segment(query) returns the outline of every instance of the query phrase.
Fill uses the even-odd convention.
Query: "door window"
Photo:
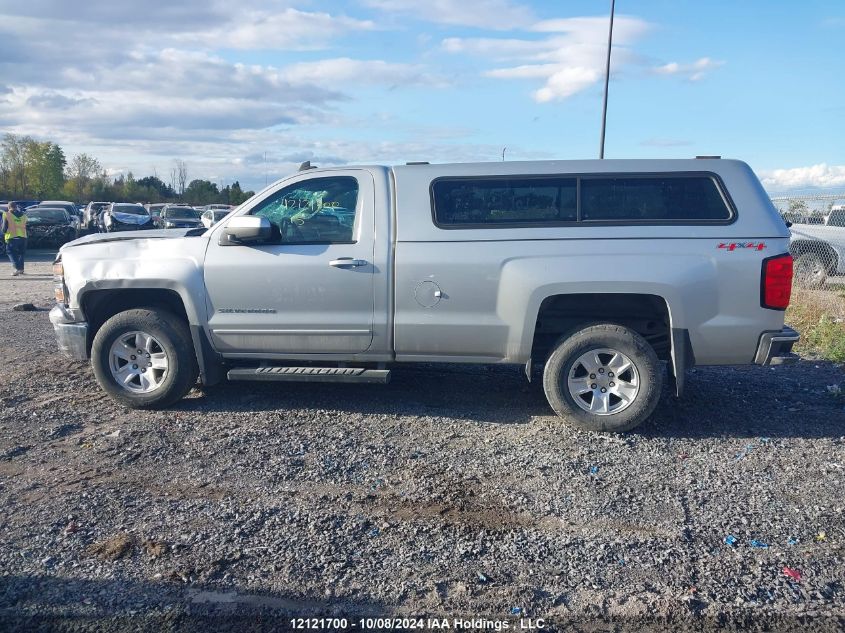
[[[281,243],[352,243],[359,189],[357,179],[347,176],[337,176],[305,180],[279,190],[259,204],[250,214],[266,218],[277,228],[276,234]]]

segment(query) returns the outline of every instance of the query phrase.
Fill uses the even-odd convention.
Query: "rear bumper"
[[[771,332],[764,332],[761,336],[754,362],[755,364],[764,365],[776,365],[791,364],[797,362],[799,357],[791,351],[794,344],[798,342],[800,338],[799,333],[793,329],[786,326],[779,331]]]
[[[74,321],[74,315],[62,305],[57,305],[49,312],[49,317],[53,326],[58,346],[60,351],[71,358],[78,360],[86,360],[88,356],[88,323]]]

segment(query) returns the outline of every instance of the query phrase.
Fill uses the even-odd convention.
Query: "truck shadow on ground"
[[[359,617],[380,617],[392,612],[380,603],[363,601],[328,600],[277,593],[242,593],[235,587],[221,588],[201,583],[185,585],[180,582],[142,582],[124,579],[94,580],[48,576],[8,575],[0,578],[0,620],[3,630],[30,631],[72,630],[77,631],[186,631],[202,633],[212,630],[251,631],[272,631],[291,630],[290,617],[331,617],[333,613]]]
[[[224,383],[204,390],[203,397],[185,399],[177,408],[196,412],[257,411],[332,410],[363,415],[444,418],[494,424],[527,424],[538,418],[555,424],[557,419],[545,399],[539,375],[528,384],[520,368],[502,366],[410,365],[395,369],[390,385],[374,385],[284,382],[274,383]],[[793,367],[719,367],[697,368],[688,376],[686,391],[679,400],[665,383],[661,401],[651,418],[631,433],[645,437],[686,438],[709,437],[840,437],[845,435],[845,397],[836,394],[836,386],[841,379],[845,391],[845,373],[833,363],[803,362]],[[562,432],[568,430],[560,420]]]
[[[122,579],[95,580],[12,574],[0,578],[0,622],[4,631],[110,631],[206,633],[210,631],[231,631],[239,633],[298,630],[291,624],[294,618],[326,618],[321,630],[399,630],[382,626],[369,627],[366,618],[410,617],[393,606],[366,600],[301,598],[276,592],[264,593],[241,592],[235,587],[220,588],[203,583],[146,582]],[[793,632],[841,630],[842,617],[831,613],[827,615],[768,612],[750,614],[746,611],[727,608],[707,617],[698,616],[687,607],[667,602],[656,613],[616,615],[611,618],[605,613],[571,615],[563,619],[544,614],[544,630],[595,633],[602,631],[629,631],[633,633],[668,633],[745,630],[753,617],[754,630]],[[505,619],[497,612],[468,613],[464,610],[439,607],[433,614],[424,608],[412,612],[412,619],[461,617],[501,622]],[[524,628],[524,621],[513,616],[507,619],[511,629]],[[334,621],[340,618],[348,619],[345,627]]]
[[[200,412],[209,411],[287,411],[314,409],[328,410],[372,416],[445,418],[483,423],[522,424],[530,422],[534,417],[553,415],[538,384],[527,382],[520,369],[512,367],[414,365],[394,371],[390,384],[361,384],[294,382],[225,382],[204,390],[204,397],[185,400],[177,406]]]

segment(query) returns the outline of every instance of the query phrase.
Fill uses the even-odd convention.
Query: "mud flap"
[[[684,391],[686,370],[692,368],[695,364],[694,356],[688,330],[679,328],[671,328],[671,360],[668,367],[669,386],[674,390],[677,397],[681,397]]]
[[[215,385],[222,381],[225,376],[222,359],[212,347],[202,327],[194,325],[190,325],[191,336],[193,342],[199,369],[201,383],[206,386]]]

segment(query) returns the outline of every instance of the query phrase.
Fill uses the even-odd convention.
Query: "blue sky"
[[[59,141],[69,154],[91,152],[110,171],[167,177],[176,157],[188,161],[189,177],[259,186],[291,171],[302,159],[321,164],[372,162],[499,160],[505,146],[507,160],[597,157],[608,2],[487,0],[354,0],[350,1],[242,0],[236,4],[215,0],[150,0],[143,12],[130,2],[90,0],[81,7],[57,0],[0,0],[0,130]],[[689,157],[704,153],[748,160],[772,192],[817,187],[845,189],[845,89],[841,77],[844,61],[845,2],[840,0],[712,2],[618,1],[606,147],[606,157]]]

